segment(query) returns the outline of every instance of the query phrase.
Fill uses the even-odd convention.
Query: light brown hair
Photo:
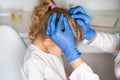
[[[50,7],[51,3],[55,3],[51,0],[40,0],[36,6],[35,7],[32,14],[31,19],[30,30],[29,34],[29,38],[33,43],[35,39],[39,36],[40,36],[41,40],[43,40],[47,37],[46,32],[46,28],[49,17],[53,14],[52,13],[56,12],[57,14],[57,18],[56,22],[58,20],[61,13],[63,13],[68,20],[69,23],[71,28],[76,41],[76,42],[80,42],[78,41],[82,40],[82,33],[79,25],[76,24],[74,19],[72,19],[68,10],[66,9],[61,8],[57,7],[53,9],[50,9]],[[63,27],[64,29],[64,24]]]

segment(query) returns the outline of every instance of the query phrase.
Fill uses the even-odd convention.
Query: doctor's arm
[[[94,72],[82,59],[80,56],[79,58],[71,62],[70,63],[74,70],[70,76],[70,78],[69,76],[70,80],[100,80],[99,76],[96,74]]]
[[[66,18],[63,14],[60,15],[60,19],[58,21],[56,25],[55,26],[56,18],[57,14],[55,13],[53,13],[50,17],[48,21],[47,27],[46,29],[46,33],[48,36],[49,37],[59,46],[64,53],[64,54],[68,63],[69,61],[74,70],[70,77],[70,80],[99,80],[99,79],[98,75],[94,73],[90,67],[85,63],[81,57],[81,51],[80,53],[76,47],[75,40],[69,24]],[[63,32],[62,29],[62,25],[64,25],[65,30]]]
[[[76,6],[78,7],[70,8],[69,11],[70,13],[72,18],[76,20],[77,24],[80,25],[81,28],[83,32],[83,36],[85,40],[86,40],[88,45],[96,47],[100,49],[108,52],[113,52],[111,53],[116,52],[116,49],[120,43],[120,34],[113,34],[101,32],[98,32],[91,28],[90,27],[90,19],[89,17],[81,6]]]
[[[93,46],[98,48],[102,50],[110,53],[114,53],[118,52],[117,47],[119,47],[120,43],[120,34],[118,33],[114,34],[101,32],[97,32],[96,37],[90,44],[89,42],[89,46]]]

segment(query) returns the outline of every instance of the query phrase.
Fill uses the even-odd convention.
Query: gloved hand
[[[81,6],[76,6],[78,7],[70,8],[69,11],[70,13],[72,18],[74,18],[76,20],[77,24],[81,26],[83,32],[83,36],[86,40],[90,40],[93,39],[96,33],[94,29],[90,28],[90,18],[89,17]]]
[[[55,13],[53,13],[50,17],[48,21],[47,27],[46,30],[46,34],[59,46],[64,53],[66,57],[67,62],[70,62],[80,57],[81,53],[77,50],[74,37],[71,29],[69,24],[68,23],[67,19],[65,18],[63,14],[61,14],[59,19],[57,23],[55,23],[56,21],[57,14]],[[62,29],[62,23],[64,26],[64,32]]]

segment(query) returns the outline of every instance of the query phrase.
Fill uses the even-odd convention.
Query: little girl
[[[31,44],[27,49],[25,53],[24,60],[22,67],[22,73],[24,77],[25,80],[67,80],[67,79],[64,68],[62,60],[60,55],[63,55],[63,53],[61,49],[46,35],[46,28],[48,20],[50,16],[51,15],[55,12],[57,15],[57,19],[59,22],[59,19],[61,16],[65,16],[67,18],[72,30],[74,37],[76,41],[76,44],[82,40],[81,31],[80,27],[76,24],[74,20],[70,17],[69,11],[65,9],[56,7],[56,6],[52,0],[40,0],[36,6],[33,11],[31,22],[29,35],[29,39],[30,39],[32,43]],[[62,26],[62,30],[64,30],[64,26]],[[62,12],[62,15],[61,14]]]

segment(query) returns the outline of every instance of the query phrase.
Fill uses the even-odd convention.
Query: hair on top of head
[[[82,32],[80,27],[78,26],[80,25],[77,25],[74,19],[72,19],[70,14],[68,10],[66,9],[61,8],[57,7],[56,7],[52,9],[50,9],[51,5],[50,7],[51,4],[56,4],[51,0],[40,0],[36,6],[35,7],[32,14],[31,19],[30,30],[29,34],[29,38],[33,43],[35,39],[39,36],[40,36],[41,40],[43,40],[47,37],[46,32],[46,28],[49,17],[55,12],[57,13],[57,18],[56,22],[57,22],[59,18],[61,13],[63,13],[68,20],[69,23],[71,28],[76,41],[76,42],[80,42],[78,41],[82,40]],[[64,31],[64,24],[62,27]]]

